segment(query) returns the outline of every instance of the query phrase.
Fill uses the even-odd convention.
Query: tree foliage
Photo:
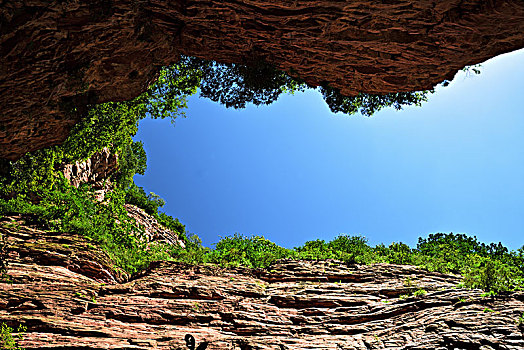
[[[320,91],[331,111],[335,113],[339,112],[350,115],[360,112],[364,116],[370,116],[384,108],[392,107],[399,111],[405,106],[413,105],[420,106],[423,102],[427,101],[427,95],[433,91],[408,92],[381,94],[370,94],[360,93],[354,96],[345,96],[341,94],[339,89],[332,88],[327,85],[320,87]]]
[[[271,65],[263,61],[258,61],[254,62],[250,65],[230,64],[219,63],[195,58],[183,57],[184,66],[188,69],[194,72],[198,72],[201,79],[200,87],[200,96],[222,104],[229,108],[245,108],[248,103],[252,103],[255,105],[270,104],[278,99],[282,93],[300,91],[304,90],[306,86],[302,81],[292,78],[285,73],[276,69]]]
[[[253,61],[248,65],[218,63],[195,58],[182,57],[182,67],[185,67],[193,73],[197,73],[200,80],[200,96],[233,108],[245,108],[248,103],[256,105],[269,104],[277,100],[282,93],[292,93],[315,87],[310,87],[298,77],[293,77],[262,60]],[[360,112],[363,116],[370,116],[386,107],[393,107],[399,111],[403,106],[412,105],[419,106],[427,100],[427,95],[433,91],[410,92],[383,94],[372,94],[360,93],[354,96],[343,96],[339,89],[332,88],[327,84],[323,84],[319,89],[331,111],[335,113],[339,112],[350,115]]]
[[[290,249],[280,247],[261,236],[248,237],[238,234],[222,238],[213,249],[205,248],[197,240],[184,251],[172,255],[177,259],[196,264],[211,263],[227,266],[242,266],[260,268],[268,267],[279,259],[299,259],[314,260],[337,259],[351,264],[384,263],[415,265],[428,270],[448,273],[452,271],[463,275],[465,287],[482,289],[496,292],[512,290],[520,290],[524,288],[524,247],[516,251],[510,251],[499,243],[487,245],[478,241],[475,237],[470,237],[463,234],[450,234],[436,233],[420,239],[417,248],[412,248],[401,242],[394,242],[387,246],[380,244],[374,247],[368,245],[365,237],[360,236],[340,235],[328,242],[320,239],[305,242],[304,245]],[[446,249],[442,255],[440,248]],[[478,247],[482,253],[475,252]],[[481,247],[498,247],[493,249]]]
[[[225,64],[182,56],[178,63],[161,71],[158,80],[149,87],[145,93],[129,101],[107,103],[91,106],[85,118],[74,127],[64,144],[30,153],[15,162],[0,160],[0,215],[11,213],[31,214],[38,222],[50,229],[80,233],[98,242],[120,266],[131,273],[144,267],[152,260],[161,258],[196,263],[212,263],[230,266],[266,267],[280,258],[309,259],[336,259],[351,263],[387,262],[401,264],[416,264],[436,271],[465,273],[469,286],[495,290],[514,288],[523,284],[514,280],[524,272],[524,249],[512,253],[500,244],[484,245],[467,236],[436,234],[420,240],[416,250],[402,243],[370,247],[364,237],[342,235],[329,242],[318,240],[306,242],[304,246],[291,249],[282,248],[261,236],[246,237],[239,234],[221,239],[214,249],[204,248],[197,236],[185,233],[185,227],[176,219],[158,211],[165,203],[157,194],[147,192],[133,183],[133,175],[146,172],[147,159],[142,143],[131,138],[137,133],[138,121],[144,118],[170,118],[172,122],[184,115],[188,96],[200,89],[200,95],[232,108],[243,108],[250,103],[257,105],[273,103],[283,93],[293,93],[310,87],[297,77],[292,77],[263,61],[253,61],[249,65]],[[113,190],[103,204],[94,200],[93,189],[86,185],[76,188],[70,185],[59,170],[66,164],[84,160],[106,147],[118,155],[118,171],[112,175]],[[418,105],[426,100],[429,91],[380,95],[360,94],[353,96],[343,96],[339,90],[324,85],[319,89],[331,111],[349,114],[361,113],[367,117],[385,107],[400,109],[405,105]],[[140,229],[126,214],[124,203],[137,205],[153,216],[163,225],[178,233],[186,244],[186,250],[179,247],[147,246],[135,235]],[[492,276],[505,276],[504,282]],[[474,264],[467,261],[470,255]]]
[[[82,234],[98,242],[113,258],[117,265],[130,272],[138,271],[154,259],[170,257],[162,247],[147,246],[137,235],[141,230],[127,214],[124,206],[126,199],[144,208],[162,224],[178,233],[181,240],[185,239],[185,228],[179,221],[157,211],[165,202],[155,194],[148,195],[133,183],[134,174],[144,174],[146,167],[146,155],[141,142],[133,141],[132,137],[136,134],[139,121],[146,117],[174,119],[182,115],[188,94],[195,93],[199,83],[198,76],[189,69],[176,65],[162,70],[159,80],[150,86],[145,93],[130,101],[122,102],[112,102],[91,106],[85,119],[74,127],[70,135],[63,144],[27,154],[16,162],[0,161],[0,215],[12,213],[32,214],[43,227]],[[84,160],[106,147],[118,155],[118,171],[110,177],[114,189],[108,194],[103,204],[94,199],[92,188],[86,184],[76,188],[69,184],[60,170],[65,164]]]

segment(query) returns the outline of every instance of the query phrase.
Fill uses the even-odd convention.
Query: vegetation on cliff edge
[[[183,114],[187,96],[195,93],[199,82],[194,72],[176,65],[163,70],[158,81],[143,94],[131,101],[113,102],[92,106],[86,118],[76,126],[63,144],[27,154],[16,162],[0,161],[0,215],[15,213],[30,214],[45,228],[59,231],[80,233],[99,242],[121,268],[132,273],[145,267],[150,261],[168,257],[165,247],[159,244],[149,244],[140,238],[141,229],[127,214],[124,204],[129,203],[142,207],[162,224],[177,233],[185,241],[184,227],[179,221],[157,211],[164,203],[154,194],[147,194],[132,181],[135,174],[143,174],[146,168],[146,156],[141,143],[133,141],[132,137],[136,134],[139,120],[149,116],[153,118],[175,118]],[[102,186],[110,189],[103,202],[96,201],[94,184],[83,184],[76,188],[66,180],[62,171],[65,165],[85,160],[107,147],[111,153],[118,155],[118,169],[112,173]]]
[[[382,263],[413,265],[432,271],[460,274],[464,277],[463,283],[465,287],[497,292],[524,289],[524,246],[516,251],[511,251],[499,243],[484,244],[478,241],[476,237],[471,237],[464,234],[444,233],[434,233],[425,238],[419,237],[416,249],[400,242],[394,242],[388,246],[380,244],[373,247],[367,244],[367,238],[360,236],[340,235],[331,241],[317,240],[307,242],[302,246],[287,250],[260,236],[247,237],[239,234],[222,238],[213,249],[203,247],[198,242],[194,242],[185,249],[173,248],[170,253],[175,260],[198,264],[211,263],[226,266],[244,266],[254,268],[266,268],[279,259],[298,259],[317,260],[332,259],[359,264]]]
[[[524,248],[512,252],[501,245],[479,243],[476,238],[458,234],[433,234],[421,239],[415,249],[403,243],[370,247],[364,237],[342,235],[329,242],[322,240],[308,241],[303,246],[292,249],[283,248],[260,236],[246,237],[238,234],[220,239],[214,249],[203,247],[198,236],[185,233],[185,227],[177,220],[159,211],[165,202],[154,193],[147,193],[133,182],[134,174],[144,174],[146,167],[146,155],[141,142],[131,139],[137,133],[138,122],[145,117],[174,119],[184,115],[187,97],[200,89],[201,95],[230,107],[243,108],[248,102],[257,105],[272,103],[283,93],[305,90],[307,85],[263,62],[248,66],[210,62],[184,56],[176,65],[163,69],[158,80],[145,93],[128,102],[111,102],[91,107],[85,119],[75,127],[64,144],[27,154],[16,162],[0,161],[0,215],[17,213],[30,214],[36,222],[46,229],[83,234],[99,243],[111,256],[118,266],[131,273],[141,270],[154,260],[167,259],[199,264],[211,263],[226,266],[243,266],[262,269],[279,259],[336,259],[351,263],[365,264],[378,262],[416,265],[434,271],[463,274],[465,286],[495,291],[523,288],[524,264]],[[102,202],[95,200],[94,187],[86,183],[74,188],[65,178],[62,170],[65,165],[86,159],[105,148],[118,155],[118,169],[110,175],[105,184],[110,190]],[[333,112],[372,114],[388,105],[399,109],[404,105],[416,105],[425,100],[427,92],[402,93],[383,95],[361,95],[346,97],[328,86],[322,86],[321,91]],[[141,236],[142,229],[127,214],[124,203],[137,205],[158,220],[161,224],[177,233],[186,244],[186,248],[146,242]],[[5,268],[5,243],[0,242],[0,274]]]

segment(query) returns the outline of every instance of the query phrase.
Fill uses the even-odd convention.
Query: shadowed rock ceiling
[[[163,65],[174,63],[181,54],[225,62],[248,63],[254,59],[263,59],[314,86],[326,82],[349,95],[360,92],[377,93],[424,90],[452,77],[461,67],[478,63],[497,55],[524,47],[524,0],[390,0],[386,1],[296,0],[261,0],[81,1],[28,1],[3,1],[0,10],[0,101],[2,108],[0,116],[0,158],[16,159],[26,152],[62,142],[67,136],[70,129],[81,117],[87,104],[130,99],[144,91]],[[72,107],[76,107],[76,113],[64,113]]]

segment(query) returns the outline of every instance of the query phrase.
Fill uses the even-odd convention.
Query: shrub
[[[181,262],[192,264],[202,264],[206,262],[210,249],[202,246],[201,240],[197,235],[193,234],[187,234],[189,235],[184,235],[185,239],[185,248],[178,246],[170,247],[169,252],[171,259]]]
[[[148,214],[157,214],[159,208],[165,206],[165,201],[156,194],[151,192],[149,195],[146,194],[143,188],[136,185],[137,184],[132,183],[130,187],[126,191],[125,202],[129,204],[135,205],[140,208],[144,209]]]
[[[303,246],[299,247],[295,247],[294,250],[298,253],[298,257],[301,259],[315,260],[324,259],[334,259],[335,255],[328,245],[324,240],[317,239],[313,241],[307,241]]]
[[[491,291],[495,292],[506,291],[517,289],[522,287],[522,281],[519,276],[518,271],[515,267],[510,266],[495,259],[474,254],[468,256],[467,259],[470,262],[468,267],[464,270],[464,286],[470,288],[480,288],[486,291]]]
[[[162,212],[158,212],[155,216],[155,217],[160,224],[169,229],[177,233],[179,238],[187,244],[189,243],[189,241],[185,233],[185,225],[184,225],[176,218],[174,218]]]
[[[372,249],[368,246],[366,237],[358,236],[340,235],[326,245],[334,254],[335,258],[350,263],[360,263],[360,264],[372,262]]]
[[[136,233],[140,231],[133,219],[128,216],[124,206],[124,192],[116,190],[108,195],[107,203],[101,203],[94,200],[93,194],[87,185],[76,188],[67,184],[64,179],[56,189],[41,192],[41,197],[38,203],[34,204],[23,196],[18,196],[9,200],[0,199],[0,214],[13,212],[25,214],[34,214],[43,225],[45,224],[48,228],[63,232],[70,232],[83,235],[92,239],[100,245],[111,257],[117,265],[129,273],[133,273],[145,267],[151,261],[169,257],[164,248],[146,249],[146,244],[136,237]]]
[[[315,260],[324,259],[335,259],[344,261],[350,263],[369,263],[374,261],[372,248],[367,245],[367,238],[360,236],[339,235],[339,236],[327,243],[323,240],[307,241],[303,246],[293,248],[298,253],[297,257],[303,259],[311,259]]]
[[[215,249],[208,253],[207,261],[226,266],[245,266],[253,268],[265,268],[275,261],[279,259],[290,257],[293,253],[289,250],[281,247],[261,236],[246,237],[237,233],[234,236],[224,237],[217,243]]]
[[[12,334],[14,330],[6,325],[5,323],[2,323],[0,327],[0,348],[7,350],[25,350],[20,347],[15,339]],[[23,334],[27,331],[26,327],[20,325],[17,329],[18,336],[16,337],[20,340],[24,339],[23,338]]]
[[[386,262],[393,264],[413,264],[413,253],[411,248],[405,244],[400,242],[398,243],[394,242],[391,243],[386,252]]]
[[[418,239],[417,249],[422,256],[422,260],[421,264],[425,266],[430,270],[434,271],[459,273],[462,272],[467,265],[467,261],[465,258],[468,254],[485,253],[483,245],[477,241],[476,237],[469,237],[463,234],[457,234],[451,233],[447,234],[439,233],[431,234],[426,239],[422,238]]]

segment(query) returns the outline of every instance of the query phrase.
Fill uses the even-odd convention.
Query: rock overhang
[[[0,82],[2,110],[0,117],[0,158],[17,159],[26,152],[63,142],[73,125],[79,121],[89,104],[130,99],[143,92],[156,77],[161,66],[174,63],[181,54],[223,62],[248,64],[254,59],[262,59],[314,86],[325,82],[349,95],[361,92],[378,94],[429,89],[444,80],[450,80],[458,70],[467,65],[477,64],[497,55],[524,47],[524,0],[487,1],[481,0],[396,0],[392,1],[280,0],[233,1],[215,0],[159,1],[137,2],[133,1],[47,2],[31,0],[8,2],[0,11]]]

